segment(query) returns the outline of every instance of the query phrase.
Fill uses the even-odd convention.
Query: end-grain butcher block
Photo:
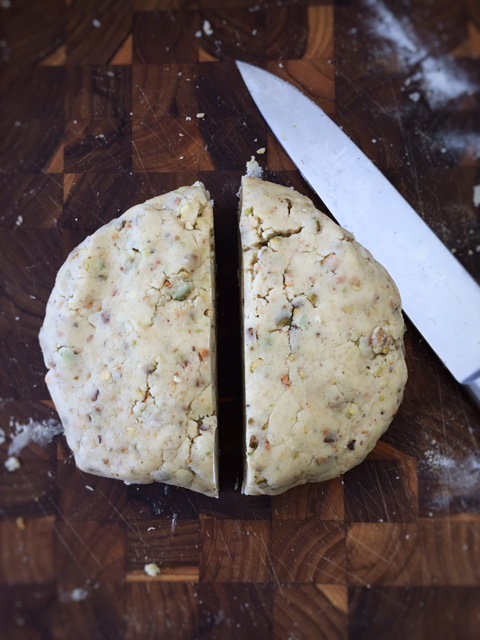
[[[389,425],[401,402],[407,375],[403,346],[404,323],[398,290],[388,273],[351,235],[314,207],[309,199],[288,188],[250,177],[244,177],[241,190],[242,285],[244,312],[244,365],[246,413],[244,494],[278,494],[296,485],[329,479],[346,471],[363,460]]]
[[[218,495],[216,435],[217,419],[214,368],[215,352],[213,270],[213,218],[210,197],[200,182],[137,205],[98,230],[72,251],[59,271],[48,305],[40,339],[48,372],[46,380],[78,467],[84,471],[133,483],[165,482],[214,496]]]

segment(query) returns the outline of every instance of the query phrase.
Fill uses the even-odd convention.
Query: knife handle
[[[480,407],[480,377],[465,385],[465,386],[468,393],[473,400],[479,409]]]

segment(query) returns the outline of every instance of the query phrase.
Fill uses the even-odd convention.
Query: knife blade
[[[338,223],[352,233],[390,273],[399,288],[404,311],[458,382],[464,385],[480,408],[480,286],[430,228],[371,161],[325,113],[319,106],[292,85],[269,72],[249,64],[237,61],[237,67],[257,107],[272,131],[305,179],[322,200]]]

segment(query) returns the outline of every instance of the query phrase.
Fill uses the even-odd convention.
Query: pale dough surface
[[[214,496],[218,495],[217,416],[215,377],[215,325],[214,302],[213,217],[210,196],[201,183],[194,183],[136,206],[98,230],[73,250],[60,270],[48,304],[40,340],[48,372],[46,380],[78,467],[84,471],[133,483],[165,482]]]
[[[244,494],[278,494],[296,485],[325,480],[338,476],[363,460],[389,425],[401,402],[407,377],[403,345],[404,324],[399,293],[389,274],[351,235],[314,207],[309,199],[290,189],[251,177],[242,180],[240,226],[243,264],[242,271],[244,364],[246,416]]]

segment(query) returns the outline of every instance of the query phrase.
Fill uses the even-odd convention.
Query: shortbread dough
[[[246,494],[278,494],[300,484],[327,480],[343,473],[363,460],[389,425],[401,402],[407,375],[403,345],[404,324],[399,293],[389,274],[353,236],[315,208],[310,200],[289,188],[246,176],[242,180],[240,227],[241,232],[245,401],[245,470],[242,490]]]
[[[188,488],[212,496],[218,496],[217,467],[217,410],[215,376],[215,339],[213,229],[212,202],[203,185],[197,182],[193,186],[181,188],[129,209],[125,214],[102,227],[73,250],[60,270],[48,303],[40,340],[48,372],[46,380],[78,467],[84,471],[133,483],[162,482]]]

